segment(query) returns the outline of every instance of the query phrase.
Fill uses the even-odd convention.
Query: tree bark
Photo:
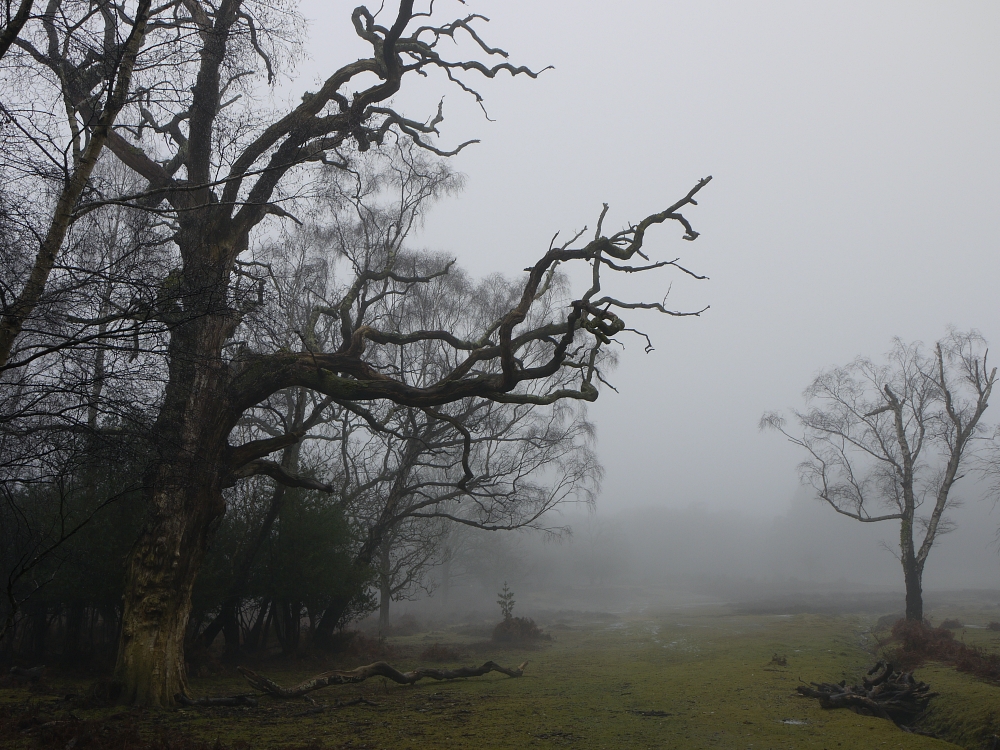
[[[379,634],[384,635],[388,626],[390,605],[392,593],[391,566],[391,550],[388,538],[383,544],[380,550],[379,587],[380,598],[379,603]]]
[[[915,504],[913,497],[912,480],[912,475],[908,475],[909,482],[904,482],[904,490],[906,501],[900,527],[900,559],[904,573],[906,610],[905,615],[906,620],[921,622],[923,618],[922,585],[922,578],[923,562],[918,559],[913,538],[913,519]]]
[[[224,280],[210,278],[226,272],[217,268],[213,273],[191,274],[185,279],[186,321],[174,329],[170,344],[170,373],[164,403],[154,433],[161,454],[147,487],[148,519],[134,546],[127,567],[122,629],[115,674],[122,703],[155,706],[173,705],[175,694],[187,695],[184,643],[195,576],[206,551],[211,531],[225,510],[222,492],[230,420],[223,399],[226,371],[220,355],[232,321],[212,293],[227,289]],[[201,248],[210,257],[210,248]]]
[[[903,563],[906,597],[905,618],[910,621],[923,622],[922,582],[922,567],[917,564],[915,560],[906,561],[905,557]]]

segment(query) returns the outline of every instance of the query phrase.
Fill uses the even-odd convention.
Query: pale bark
[[[356,684],[373,677],[385,677],[397,683],[406,685],[413,684],[422,679],[447,680],[480,676],[493,672],[498,672],[514,678],[522,676],[528,661],[523,662],[516,668],[505,668],[490,660],[478,667],[463,667],[452,669],[420,668],[407,672],[401,672],[385,662],[378,662],[351,670],[333,671],[321,674],[304,681],[296,686],[286,688],[263,676],[243,667],[237,667],[254,689],[281,698],[295,698],[332,685]]]

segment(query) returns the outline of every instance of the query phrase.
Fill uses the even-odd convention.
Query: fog
[[[569,613],[615,613],[720,605],[770,613],[868,611],[877,615],[903,610],[902,571],[893,551],[898,550],[898,523],[863,524],[837,515],[802,490],[775,514],[750,514],[694,504],[682,509],[653,505],[629,507],[614,513],[570,513],[563,516],[573,532],[559,537],[529,532],[514,534],[466,532],[448,565],[435,568],[428,577],[429,592],[391,606],[394,618],[411,614],[424,622],[498,616],[496,597],[506,582],[515,595],[517,613],[546,620]],[[966,596],[1000,606],[1000,579],[996,541],[997,515],[990,504],[977,503],[953,511],[958,529],[938,539],[928,561],[923,587],[930,607],[938,600]]]
[[[663,275],[623,282],[622,297],[667,300],[677,310],[712,307],[698,319],[632,315],[628,321],[650,334],[656,350],[645,355],[640,338],[624,338],[621,365],[591,411],[606,475],[595,516],[573,517],[573,540],[550,545],[516,536],[503,543],[528,545],[537,564],[531,581],[568,576],[593,527],[607,528],[616,572],[607,581],[735,596],[740,586],[791,590],[801,582],[849,589],[902,587],[899,565],[879,542],[894,546],[895,525],[864,526],[838,516],[799,489],[795,467],[802,457],[779,436],[756,431],[763,411],[800,406],[802,389],[824,367],[886,352],[895,336],[932,342],[952,326],[980,329],[989,341],[1000,341],[995,296],[1000,240],[1000,99],[996,95],[1000,6],[987,2],[605,2],[481,2],[453,8],[490,16],[483,38],[509,51],[513,62],[547,69],[536,81],[522,77],[473,82],[484,97],[490,122],[471,98],[434,76],[400,95],[395,105],[414,119],[426,119],[444,95],[443,147],[478,137],[453,163],[469,177],[464,195],[435,207],[418,239],[420,245],[453,254],[476,273],[516,273],[543,252],[553,234],[593,225],[605,201],[612,207],[606,226],[621,225],[674,202],[702,176],[715,176],[687,215],[702,234],[695,243],[681,242],[677,227],[659,227],[646,242],[656,258],[678,258],[709,281]],[[991,546],[999,518],[968,481],[958,531],[942,539],[927,564],[926,588],[999,588],[1000,562]],[[324,71],[354,54],[349,18],[351,3],[306,2],[312,54],[276,95],[296,98]],[[525,589],[529,578],[497,569]]]

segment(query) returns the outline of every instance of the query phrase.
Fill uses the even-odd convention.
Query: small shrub
[[[906,671],[910,671],[925,661],[934,660],[954,665],[957,670],[972,674],[978,677],[993,680],[1000,679],[1000,655],[987,652],[979,648],[970,647],[959,641],[955,641],[953,631],[943,628],[932,628],[925,623],[901,620],[892,628],[893,639],[899,643],[899,648],[890,653],[889,658]]]
[[[953,630],[965,628],[960,620],[953,618],[950,619],[946,619],[941,623],[940,627],[946,629]]]
[[[994,631],[1000,631],[1000,622],[992,621],[987,625],[987,629]]]
[[[543,633],[531,618],[511,617],[503,620],[495,626],[492,637],[494,642],[508,643],[527,642],[545,639],[549,641],[550,637]]]
[[[513,593],[509,588],[507,583],[505,580],[502,592],[498,593],[498,603],[501,609],[504,620],[508,620],[512,618],[513,609],[515,602]]]

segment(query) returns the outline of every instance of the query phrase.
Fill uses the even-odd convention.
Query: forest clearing
[[[1000,64],[1000,3],[568,3],[414,0],[366,5],[307,0],[8,0],[0,3],[0,750],[289,750],[471,748],[1000,748],[1000,422],[987,410],[1000,370],[988,357],[1000,267],[1000,96],[990,96]]]
[[[925,664],[914,671],[936,694],[919,728],[952,741],[905,732],[889,721],[844,710],[823,710],[817,701],[795,694],[802,682],[856,682],[875,661],[875,650],[888,633],[871,633],[877,619],[869,615],[739,614],[732,608],[711,606],[617,615],[562,613],[544,624],[551,639],[529,647],[494,644],[472,628],[451,628],[388,638],[377,656],[402,669],[472,665],[491,659],[506,667],[528,661],[521,679],[492,674],[476,678],[401,686],[378,677],[358,685],[332,686],[291,701],[262,696],[257,707],[192,707],[164,710],[127,710],[95,700],[91,681],[52,673],[34,686],[13,687],[9,676],[0,692],[2,748],[135,746],[136,732],[152,748],[332,748],[535,747],[906,748],[987,747],[1000,728],[1000,687],[939,664]],[[1000,632],[985,627],[998,617],[997,607],[969,607],[930,611],[932,623],[954,618],[965,624],[955,638],[1000,653]],[[252,667],[283,685],[291,685],[324,669],[353,667],[373,660],[372,653],[357,653],[332,663],[320,657],[255,663]],[[191,688],[198,697],[248,692],[246,683],[235,670],[218,664],[192,669]]]

